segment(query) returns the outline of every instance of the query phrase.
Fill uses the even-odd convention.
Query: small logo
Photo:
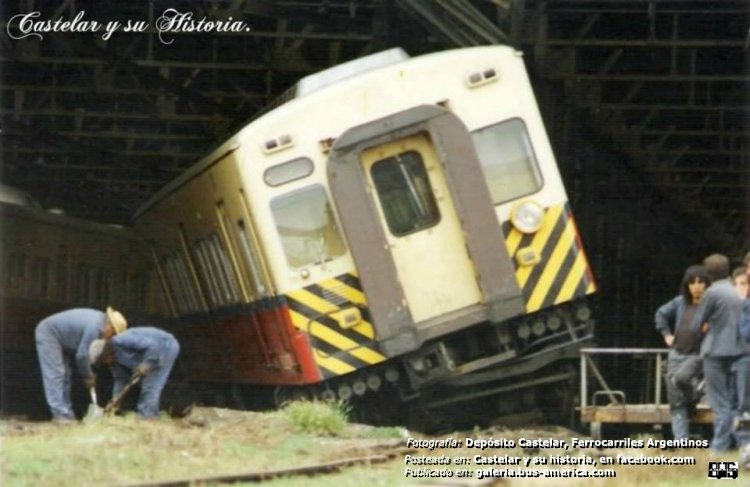
[[[710,479],[737,479],[739,475],[739,471],[738,462],[708,462],[708,472],[707,477]]]

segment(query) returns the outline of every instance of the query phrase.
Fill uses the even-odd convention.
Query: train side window
[[[274,198],[271,202],[271,209],[275,222],[289,266],[293,268],[299,268],[309,265],[320,264],[345,253],[346,249],[342,238],[338,229],[328,197],[323,187],[319,185],[314,185]]]
[[[244,255],[250,269],[253,285],[257,292],[259,297],[267,296],[267,288],[262,276],[260,257],[251,242],[243,219],[238,219],[237,224],[239,238]]]
[[[188,311],[198,311],[200,308],[198,298],[194,288],[191,284],[190,276],[186,265],[182,257],[178,253],[174,257],[175,279],[179,284],[185,305],[185,309]]]
[[[23,293],[23,283],[25,282],[26,266],[26,256],[22,254],[14,253],[7,254],[5,271],[6,273],[5,280],[7,289],[12,292]]]
[[[542,178],[525,124],[521,119],[512,119],[473,131],[472,136],[494,205],[497,205],[537,191],[542,187]]]
[[[238,284],[236,281],[227,252],[221,244],[218,234],[212,232],[207,242],[210,253],[211,261],[220,289],[223,294],[223,303],[235,303],[240,301],[240,296]]]
[[[32,264],[32,276],[31,283],[34,288],[31,294],[38,297],[47,297],[49,286],[49,275],[50,259],[45,257],[34,257]]]
[[[198,298],[194,289],[191,285],[191,281],[189,275],[185,262],[179,253],[165,256],[163,260],[165,276],[175,302],[175,305],[179,314],[184,314],[197,311],[199,310],[199,305]]]
[[[197,261],[200,271],[206,282],[206,286],[209,292],[209,297],[212,304],[217,305],[222,304],[222,295],[220,291],[219,284],[213,271],[210,259],[210,253],[205,240],[197,240],[194,245],[194,249],[197,257]]]
[[[91,277],[92,270],[91,267],[84,264],[80,264],[76,266],[75,277],[75,301],[78,303],[85,303],[90,301]]]
[[[415,151],[408,151],[375,162],[371,168],[371,174],[390,232],[396,236],[404,236],[436,225],[441,218],[421,155]]]
[[[177,258],[171,255],[167,255],[163,258],[165,278],[169,286],[171,294],[174,300],[176,308],[179,314],[185,314],[189,309],[185,297],[185,290],[177,269]]]
[[[313,162],[308,158],[299,158],[290,161],[275,165],[267,169],[264,173],[264,180],[266,184],[273,187],[288,183],[305,177],[309,175],[313,172]]]
[[[107,304],[111,299],[111,294],[112,272],[107,269],[98,269],[95,274],[95,290],[96,294],[95,298],[95,302],[101,304]]]
[[[147,291],[147,278],[145,274],[140,272],[133,275],[129,281],[128,298],[133,305],[141,309],[145,307]]]
[[[58,256],[56,263],[56,284],[55,295],[57,300],[62,301],[67,301],[68,277],[68,264],[66,256]]]

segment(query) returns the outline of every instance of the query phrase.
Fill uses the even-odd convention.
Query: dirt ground
[[[127,485],[274,470],[377,454],[385,449],[406,448],[409,438],[426,441],[452,438],[461,440],[461,448],[430,448],[424,445],[399,452],[388,462],[358,466],[318,477],[288,477],[263,483],[270,486],[429,485],[495,485],[519,487],[528,485],[605,486],[681,486],[716,485],[706,477],[710,461],[737,461],[735,453],[720,459],[710,458],[706,449],[661,450],[652,448],[606,449],[572,447],[572,438],[583,436],[564,428],[544,428],[507,430],[499,428],[454,433],[431,437],[399,428],[378,428],[350,423],[336,434],[301,431],[284,411],[262,413],[213,408],[195,408],[188,417],[180,419],[163,418],[153,421],[142,421],[133,416],[103,418],[97,421],[68,425],[0,419],[0,486],[72,486]],[[622,457],[688,457],[694,459],[695,465],[549,465],[551,458],[590,458],[598,463],[603,456],[616,459]],[[495,475],[503,469],[519,472],[554,470],[562,471],[610,469],[616,473],[616,478],[517,478],[478,478],[480,469]],[[466,437],[476,439],[503,439],[516,442],[514,447],[494,445],[486,448],[467,447]],[[521,439],[566,441],[567,449],[546,445],[535,448],[518,446]],[[519,465],[477,463],[477,457],[516,461]],[[450,478],[421,476],[426,472],[444,472],[453,472]],[[737,485],[747,485],[750,471],[740,471]],[[442,458],[450,459],[448,465],[411,463],[436,461]],[[469,479],[457,479],[458,470],[471,470]],[[457,465],[456,457],[466,459],[466,465]],[[548,464],[538,465],[539,458],[547,459]],[[412,468],[412,474],[407,477],[406,468]]]

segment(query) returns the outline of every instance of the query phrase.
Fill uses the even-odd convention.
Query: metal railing
[[[588,407],[588,369],[590,368],[603,390],[602,392],[608,396],[612,402],[620,403],[625,401],[625,394],[619,390],[613,390],[607,383],[598,367],[590,357],[594,354],[631,355],[641,355],[654,356],[655,362],[654,380],[655,388],[654,401],[657,405],[662,403],[662,365],[664,361],[664,357],[669,351],[669,349],[663,348],[582,348],[580,357],[581,387],[580,393],[581,409]]]

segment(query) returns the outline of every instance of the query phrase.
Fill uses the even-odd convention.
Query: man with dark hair
[[[698,400],[696,386],[702,375],[702,367],[699,354],[701,333],[692,331],[691,324],[695,312],[709,282],[703,266],[693,265],[686,270],[680,286],[680,294],[660,307],[655,314],[656,329],[663,335],[665,344],[671,348],[667,360],[666,383],[672,421],[672,432],[675,439],[685,439],[689,438],[690,410]]]
[[[744,347],[739,339],[739,325],[743,303],[729,279],[729,261],[726,256],[719,254],[712,254],[703,261],[709,278],[712,282],[699,304],[691,326],[694,331],[701,329],[704,323],[708,323],[708,331],[701,344],[701,352],[708,399],[714,414],[714,434],[711,447],[714,452],[728,451],[732,444],[733,408],[732,366],[744,352]]]

